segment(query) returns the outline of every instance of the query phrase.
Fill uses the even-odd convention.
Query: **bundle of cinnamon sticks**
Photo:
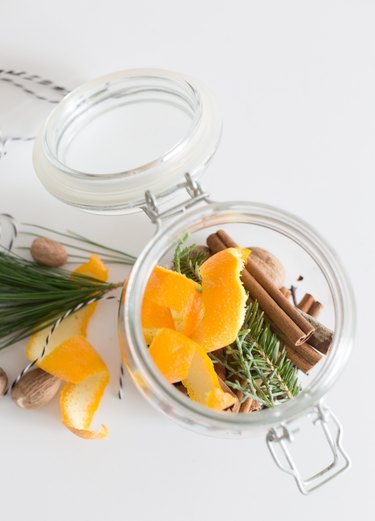
[[[323,307],[321,303],[314,298],[311,294],[307,293],[306,293],[299,303],[298,303],[296,307],[302,311],[315,318],[319,315]]]
[[[295,307],[289,300],[287,294],[279,289],[252,260],[250,254],[242,273],[242,280],[251,300],[257,300],[260,306],[278,337],[285,343],[288,358],[299,368],[306,373],[322,358],[322,354],[326,354],[332,339],[332,333],[321,325],[309,314]],[[239,247],[231,237],[222,229],[207,237],[207,245],[213,254],[230,247]],[[313,304],[309,298],[309,310]]]

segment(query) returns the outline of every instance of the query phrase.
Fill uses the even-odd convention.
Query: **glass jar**
[[[354,336],[354,298],[347,278],[338,258],[321,236],[302,220],[282,210],[262,204],[249,202],[214,202],[199,184],[198,177],[214,154],[221,136],[221,125],[216,106],[211,97],[200,83],[182,75],[167,71],[142,69],[116,73],[83,85],[71,93],[54,109],[37,139],[34,149],[34,165],[39,178],[50,192],[63,201],[90,211],[109,213],[128,213],[142,209],[156,225],[156,234],[143,250],[133,268],[119,307],[119,338],[125,364],[136,386],[155,407],[183,426],[208,435],[239,438],[264,433],[271,453],[280,468],[294,477],[301,492],[308,493],[347,468],[351,462],[341,446],[341,427],[337,419],[321,400],[335,382],[347,362]],[[294,398],[273,408],[247,414],[229,414],[208,409],[189,399],[166,381],[158,371],[148,353],[143,336],[140,311],[146,283],[155,265],[169,258],[179,239],[188,232],[195,243],[219,227],[229,228],[243,247],[255,242],[261,246],[274,245],[312,281],[314,287],[324,298],[326,318],[335,330],[330,354],[303,381],[303,390]],[[294,429],[306,415],[321,426],[332,454],[332,461],[312,477],[304,480],[291,455]],[[122,139],[115,143],[112,155],[110,143],[102,144],[112,127],[109,119],[115,117],[122,124],[124,118],[134,127],[140,114],[155,117],[155,129],[162,127],[155,147],[155,135],[150,135],[150,152],[140,167],[138,152],[144,145],[143,133],[132,159],[116,148],[124,146]],[[165,116],[153,114],[153,104],[166,111]],[[90,154],[93,149],[100,153],[93,161]],[[178,118],[170,126],[171,113]],[[81,153],[80,159],[75,153],[78,148]]]

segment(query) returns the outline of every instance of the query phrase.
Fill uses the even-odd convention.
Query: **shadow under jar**
[[[308,493],[349,467],[350,462],[341,445],[341,425],[322,399],[341,373],[349,356],[354,336],[354,301],[350,285],[338,258],[321,236],[306,223],[285,211],[266,205],[249,202],[214,202],[196,180],[216,152],[221,133],[221,125],[216,106],[206,89],[198,82],[180,74],[156,69],[137,69],[112,74],[81,86],[70,94],[53,110],[35,143],[34,152],[34,167],[42,182],[52,194],[67,203],[89,211],[111,214],[131,213],[140,209],[155,223],[156,233],[140,254],[128,280],[127,291],[123,292],[119,312],[119,338],[125,364],[136,386],[155,407],[183,426],[201,433],[215,436],[241,438],[263,433],[274,460],[280,468],[294,477],[301,492]],[[324,304],[323,322],[334,331],[331,349],[308,375],[301,378],[302,390],[297,396],[272,408],[246,414],[230,414],[209,409],[191,400],[164,379],[151,358],[144,340],[141,322],[141,308],[145,287],[155,265],[169,263],[180,238],[189,232],[189,242],[204,244],[207,236],[221,228],[225,229],[242,247],[257,246],[270,250],[280,258],[290,275],[303,274],[311,289]],[[307,478],[303,478],[292,454],[296,432],[307,420],[320,427],[326,443],[327,461]],[[142,127],[154,132],[141,132]]]

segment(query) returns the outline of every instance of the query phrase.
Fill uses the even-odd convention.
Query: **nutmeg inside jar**
[[[127,300],[120,313],[125,341],[123,343],[126,362],[136,382],[151,401],[170,415],[185,422],[202,423],[210,430],[227,430],[231,424],[241,424],[241,431],[251,429],[264,423],[268,424],[299,412],[320,397],[340,371],[347,357],[348,349],[343,343],[345,329],[350,323],[343,323],[343,314],[351,304],[345,278],[337,261],[323,242],[308,226],[288,214],[270,207],[248,203],[210,204],[192,212],[170,225],[148,245],[137,263],[129,283]],[[252,407],[233,414],[230,408],[222,411],[212,410],[188,398],[179,384],[173,385],[166,380],[150,356],[149,349],[143,339],[140,308],[146,283],[155,265],[170,267],[177,243],[185,233],[189,233],[187,244],[206,245],[207,238],[222,228],[240,246],[267,250],[278,258],[285,270],[284,288],[295,286],[297,303],[301,301],[306,293],[312,294],[323,307],[318,321],[335,333],[327,355],[306,343],[292,348],[279,330],[271,325],[272,331],[280,341],[280,355],[285,343],[287,358],[297,365],[298,390],[280,403],[277,396],[271,396],[271,404],[263,399],[261,407]],[[240,395],[240,386],[236,386],[236,380],[231,373],[225,382],[235,394]],[[266,321],[274,321],[275,316],[268,317],[264,308]],[[228,375],[228,364],[232,359],[226,356],[225,363]],[[225,316],[217,318],[225,323]],[[240,407],[247,401],[243,399]]]

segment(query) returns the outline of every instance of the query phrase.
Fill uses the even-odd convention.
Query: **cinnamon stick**
[[[301,351],[297,351],[294,347],[286,345],[285,347],[288,358],[301,370],[306,374],[319,362],[322,357],[322,355],[316,351],[308,344],[304,344]]]
[[[289,301],[291,297],[292,296],[291,291],[290,289],[285,287],[281,287],[280,290],[280,291],[285,297],[285,299],[286,297]]]
[[[261,405],[258,401],[253,399],[254,398],[249,397],[243,402],[241,404],[241,400],[242,400],[244,396],[242,392],[238,390],[236,393],[237,399],[238,397],[239,405],[238,410],[235,412],[246,413],[250,413],[248,412],[256,411],[261,409]],[[242,386],[246,385],[246,380],[242,380],[241,384]]]
[[[289,359],[301,370],[306,374],[321,360],[322,356],[311,344],[311,336],[309,340],[309,343],[305,343],[297,347],[290,344],[284,335],[276,325],[270,322],[271,327],[277,335],[280,340],[285,344],[286,352]]]
[[[296,307],[305,313],[313,317],[318,317],[321,312],[323,308],[323,306],[320,302],[316,301],[314,297],[310,294],[306,293],[299,303],[298,303]]]
[[[314,302],[310,307],[307,312],[309,315],[315,318],[318,317],[322,310],[323,306],[319,301],[314,301]]]
[[[310,294],[306,293],[299,303],[298,302],[297,307],[306,313],[309,311],[310,307],[314,304],[315,300],[313,296]]]
[[[256,400],[250,397],[249,397],[241,404],[239,412],[242,413],[247,413],[260,410],[261,408],[261,404]]]
[[[328,328],[322,324],[313,317],[303,311],[299,310],[300,314],[305,318],[313,325],[315,329],[314,334],[310,337],[309,342],[316,350],[323,354],[327,354],[329,351],[332,343],[333,337],[333,332]]]
[[[247,290],[252,298],[257,300],[265,313],[270,319],[285,336],[289,344],[297,346],[304,344],[314,331],[314,327],[303,317],[298,312],[274,284],[250,261],[251,255],[242,273],[242,278],[244,286]],[[222,229],[215,234],[210,235],[207,239],[207,244],[211,251],[216,253],[229,247],[239,247]]]

